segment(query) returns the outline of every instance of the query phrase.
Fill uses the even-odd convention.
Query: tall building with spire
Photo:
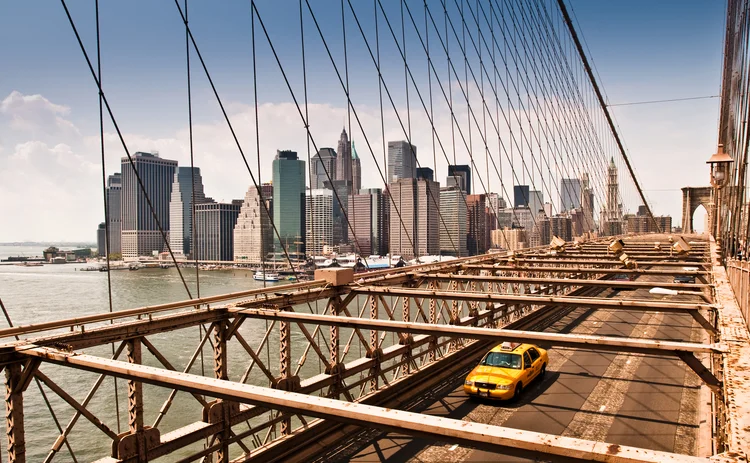
[[[351,143],[352,165],[352,175],[353,189],[352,194],[358,194],[361,189],[361,161],[358,155],[353,140]]]
[[[614,158],[612,158],[608,168],[607,185],[607,192],[606,207],[601,212],[601,233],[605,236],[617,235],[622,234],[623,230],[622,206],[619,202],[619,194],[618,171],[617,167],[614,162]]]
[[[338,143],[336,161],[336,175],[333,180],[352,181],[352,151],[351,144],[345,129],[343,129]]]

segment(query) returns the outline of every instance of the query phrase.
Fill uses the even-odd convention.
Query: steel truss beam
[[[33,348],[23,352],[24,355],[38,357],[45,361],[118,377],[132,379],[159,386],[180,389],[188,392],[203,393],[222,399],[256,405],[302,415],[327,419],[390,431],[403,432],[410,435],[436,438],[496,452],[506,451],[510,448],[527,450],[541,454],[595,461],[620,462],[644,461],[657,462],[681,461],[706,462],[706,459],[605,443],[443,418],[314,396],[238,383],[100,358],[84,354],[68,353],[48,348]]]
[[[694,354],[699,353],[721,354],[727,350],[719,344],[709,344],[629,338],[525,331],[480,327],[410,322],[341,316],[261,309],[242,309],[235,311],[237,315],[253,318],[332,326],[378,330],[393,332],[474,339],[493,341],[505,341],[536,342],[554,346],[605,351],[626,352],[653,355],[677,355],[681,352]]]
[[[538,266],[504,265],[471,264],[459,266],[465,270],[488,270],[512,272],[547,272],[568,273],[591,274],[621,274],[644,275],[655,275],[672,276],[683,275],[701,277],[705,278],[710,273],[706,271],[678,270],[633,269],[619,268],[598,268],[574,266],[567,267],[561,266]]]
[[[601,351],[624,352],[660,356],[667,355],[679,357],[713,390],[717,392],[721,389],[721,383],[694,355],[699,353],[720,354],[727,351],[725,347],[717,344],[708,344],[585,335],[580,335],[472,327],[466,326],[402,322],[391,320],[380,320],[324,315],[257,309],[247,309],[236,313],[249,317],[272,320],[283,320],[314,324],[395,332],[404,333],[495,341],[530,342],[552,346]]]
[[[66,319],[30,325],[19,325],[12,328],[0,329],[0,339],[15,336],[25,335],[31,333],[71,327],[82,326],[94,323],[114,321],[125,318],[151,316],[156,313],[179,309],[202,306],[217,302],[223,302],[250,297],[262,297],[282,291],[305,289],[311,291],[316,288],[320,288],[327,283],[323,280],[315,280],[317,281],[296,283],[273,288],[264,288],[181,301],[176,302],[119,311]]]
[[[502,276],[489,276],[437,273],[435,274],[416,274],[414,278],[427,280],[448,281],[456,280],[461,281],[493,282],[502,283],[515,283],[541,285],[563,285],[587,287],[608,287],[649,288],[658,287],[674,289],[705,289],[711,285],[701,284],[643,281],[624,281],[600,280],[557,278],[534,278]],[[699,297],[701,293],[696,293]]]
[[[599,266],[605,265],[622,267],[622,264],[615,255],[610,259],[601,259],[597,260],[591,259],[584,259],[558,256],[551,258],[548,256],[541,256],[540,258],[524,257],[514,257],[513,260],[519,264],[557,264],[574,265],[572,264]],[[710,264],[699,261],[679,261],[681,262],[670,261],[636,260],[639,266],[683,267],[688,266],[708,267]],[[504,257],[495,260],[498,262],[508,262],[510,258]],[[631,258],[635,257],[628,254]]]
[[[575,306],[610,309],[618,309],[647,310],[673,312],[682,312],[714,309],[714,305],[706,304],[636,300],[625,300],[605,298],[558,296],[545,296],[529,294],[514,295],[510,294],[490,294],[473,292],[443,291],[392,287],[366,286],[351,288],[352,292],[364,295],[382,295],[387,296],[445,300],[458,300],[470,302],[485,302],[515,304],[535,304]]]

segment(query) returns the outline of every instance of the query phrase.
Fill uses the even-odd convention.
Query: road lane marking
[[[576,413],[562,435],[598,441],[604,441],[615,419],[616,414],[624,402],[630,383],[643,360],[643,356],[632,354],[617,354],[600,380],[589,395],[579,412]],[[663,314],[646,313],[640,319],[633,332],[636,336],[645,327],[642,337],[653,338],[662,322]],[[599,414],[605,408],[610,410],[610,414]]]

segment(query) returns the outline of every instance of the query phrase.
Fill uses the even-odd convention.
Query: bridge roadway
[[[545,378],[536,381],[524,391],[521,400],[508,403],[478,401],[465,397],[462,388],[463,380],[478,358],[429,394],[406,406],[410,409],[432,415],[534,431],[691,455],[707,456],[712,454],[711,441],[710,395],[697,376],[680,359],[628,354],[620,354],[561,348],[549,349],[550,364]],[[526,322],[526,328],[541,331],[699,342],[707,342],[706,333],[688,314],[617,310],[573,308],[560,313],[560,308],[543,318]],[[340,445],[317,457],[318,461],[393,462],[494,461],[539,461],[515,456],[503,455],[462,447],[450,442],[440,443],[393,433],[364,430]],[[649,294],[648,289],[624,290],[592,288],[586,295],[599,297],[674,301],[702,303],[702,298],[690,295],[665,296]],[[638,281],[671,281],[671,277],[659,275],[642,275]]]

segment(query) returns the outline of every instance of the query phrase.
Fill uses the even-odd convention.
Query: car
[[[634,277],[628,274],[620,273],[619,274],[615,274],[611,279],[613,281],[633,281]]]
[[[465,393],[471,397],[479,397],[493,399],[508,399],[517,398],[525,387],[535,378],[544,376],[549,362],[547,351],[531,344],[505,342],[496,346],[487,353],[473,370],[466,377],[463,388]]]
[[[676,283],[695,283],[696,279],[694,275],[678,275],[674,277],[673,282]]]
[[[618,285],[617,281],[618,282],[627,282],[635,280],[636,275],[632,274],[619,273],[614,275],[608,280],[613,282],[611,288],[617,290],[627,290],[634,289],[633,287],[627,286]]]

